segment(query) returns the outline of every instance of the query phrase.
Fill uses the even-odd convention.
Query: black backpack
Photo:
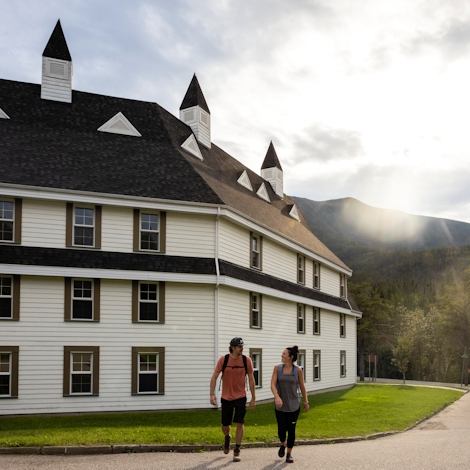
[[[222,378],[225,369],[227,366],[230,354],[226,354],[224,360],[224,362],[222,368]],[[248,373],[247,364],[247,359],[245,355],[242,355],[243,364],[245,369],[245,375],[249,374]],[[237,368],[238,366],[234,367]]]

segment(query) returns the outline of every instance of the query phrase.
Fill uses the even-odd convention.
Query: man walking
[[[213,406],[217,406],[217,399],[215,393],[216,382],[219,375],[222,371],[222,393],[221,397],[222,419],[222,431],[225,437],[224,442],[224,453],[228,454],[230,450],[231,437],[230,433],[232,421],[236,424],[236,445],[234,449],[233,461],[237,462],[240,461],[240,447],[244,434],[244,421],[247,400],[246,393],[246,374],[248,376],[251,395],[250,408],[253,411],[255,407],[255,385],[253,365],[251,359],[243,355],[243,349],[244,343],[242,338],[236,337],[231,340],[229,349],[230,353],[225,356],[221,356],[218,361],[210,383],[210,402]]]

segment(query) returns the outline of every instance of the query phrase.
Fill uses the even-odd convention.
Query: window
[[[132,281],[132,322],[144,322],[165,323],[165,282]]]
[[[262,362],[262,350],[260,349],[250,349],[250,357],[252,361],[253,365],[254,373],[255,386],[258,388],[262,386],[262,370],[261,366]]]
[[[297,282],[301,284],[305,284],[305,257],[298,254],[297,259],[298,267],[298,271]]]
[[[99,347],[95,346],[90,347],[86,346],[64,346],[64,364],[63,395],[65,396],[88,395],[99,396]]]
[[[316,307],[313,307],[313,334],[319,335],[320,333],[320,309]]]
[[[21,243],[21,231],[22,199],[16,199],[14,200],[0,200],[0,242],[8,242]]]
[[[18,365],[19,347],[15,346],[0,346],[0,398],[18,398]]]
[[[163,253],[166,251],[166,212],[158,212],[142,211],[138,209],[134,209],[134,251],[143,251]]]
[[[340,337],[345,337],[346,335],[346,325],[345,320],[346,322],[346,318],[345,314],[341,313],[340,314]]]
[[[305,350],[299,350],[299,352],[297,360],[297,365],[303,370],[304,380],[305,381],[307,380],[306,375],[306,354]]]
[[[305,305],[301,304],[297,304],[297,332],[300,333],[305,333]]]
[[[93,206],[77,205],[75,206],[71,203],[67,203],[66,218],[66,245],[70,246],[92,248],[101,248],[101,206]]]
[[[344,274],[340,274],[340,297],[346,297],[346,277]]]
[[[319,350],[315,350],[313,351],[314,363],[314,380],[317,381],[321,380],[321,351]]]
[[[262,267],[261,259],[262,255],[261,246],[262,248],[262,237],[259,236],[252,233],[251,234],[251,267],[259,269],[263,268]]]
[[[262,313],[261,309],[262,301],[262,295],[255,293],[250,293],[250,328],[262,328]]]
[[[165,348],[161,347],[132,347],[132,380],[131,395],[148,394],[164,394],[164,380]]]
[[[346,351],[340,351],[340,377],[346,377]]]
[[[77,279],[65,278],[65,297],[64,320],[100,321],[100,279]]]
[[[314,262],[313,265],[313,287],[316,289],[320,289],[320,265],[318,262]]]
[[[20,289],[20,276],[6,276],[0,275],[0,320],[19,320]]]

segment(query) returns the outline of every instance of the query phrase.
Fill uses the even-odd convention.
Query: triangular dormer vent
[[[8,115],[0,108],[0,118],[5,119],[10,119]]]
[[[203,157],[201,153],[195,137],[192,133],[185,141],[181,146],[184,149],[200,160],[203,161]]]
[[[261,198],[266,201],[269,202],[271,202],[266,188],[264,183],[262,183],[259,188],[256,194]]]
[[[248,175],[246,169],[237,180],[238,183],[251,191],[253,191],[253,187],[252,186]]]
[[[289,213],[289,216],[300,222],[300,218],[298,210],[295,204],[293,204],[291,209]]]
[[[97,129],[98,131],[125,135],[141,137],[141,135],[138,131],[122,113],[118,112],[117,114]]]

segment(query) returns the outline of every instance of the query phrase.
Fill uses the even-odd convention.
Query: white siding
[[[297,304],[266,296],[262,296],[262,329],[252,329],[249,325],[249,292],[222,287],[219,290],[220,301],[219,318],[219,355],[227,354],[230,339],[236,336],[241,336],[245,343],[244,354],[249,355],[250,348],[262,349],[262,387],[256,390],[256,400],[272,399],[270,384],[273,368],[281,362],[280,357],[284,348],[296,345],[306,351],[306,387],[308,392],[324,389],[351,385],[356,382],[356,319],[347,315],[346,338],[340,338],[338,313],[321,310],[321,335],[313,335],[313,307],[306,306],[305,334],[297,333]],[[313,350],[321,349],[321,381],[313,381]],[[346,350],[347,368],[347,377],[340,378],[340,350]]]
[[[267,274],[292,282],[297,282],[297,253],[279,245],[268,239],[263,238],[262,271]]]
[[[65,202],[48,201],[43,201],[28,199],[24,199],[22,206],[22,245],[27,246],[36,246],[60,248],[65,248],[66,241],[65,237],[66,227],[66,206]]]
[[[340,277],[339,272],[332,269],[325,265],[321,265],[320,286],[321,291],[334,296],[340,296]]]
[[[215,255],[215,217],[191,214],[187,214],[167,212],[166,255],[190,256],[205,257],[213,258]]]
[[[102,211],[101,245],[101,249],[104,251],[131,252],[133,251],[133,209],[110,206],[103,206]]]
[[[19,346],[19,398],[12,400],[0,400],[0,414],[89,411],[176,409],[184,402],[184,408],[197,408],[208,407],[208,386],[213,371],[214,317],[214,287],[167,283],[166,288],[166,324],[137,324],[131,322],[131,281],[101,280],[101,322],[64,322],[64,279],[21,276],[21,307],[20,322],[2,322],[2,333],[0,345]],[[63,346],[100,346],[100,386],[99,397],[63,397]],[[133,346],[152,346],[165,347],[165,395],[131,396],[131,351]]]
[[[243,267],[250,267],[250,231],[220,218],[219,233],[219,258],[239,265]]]

